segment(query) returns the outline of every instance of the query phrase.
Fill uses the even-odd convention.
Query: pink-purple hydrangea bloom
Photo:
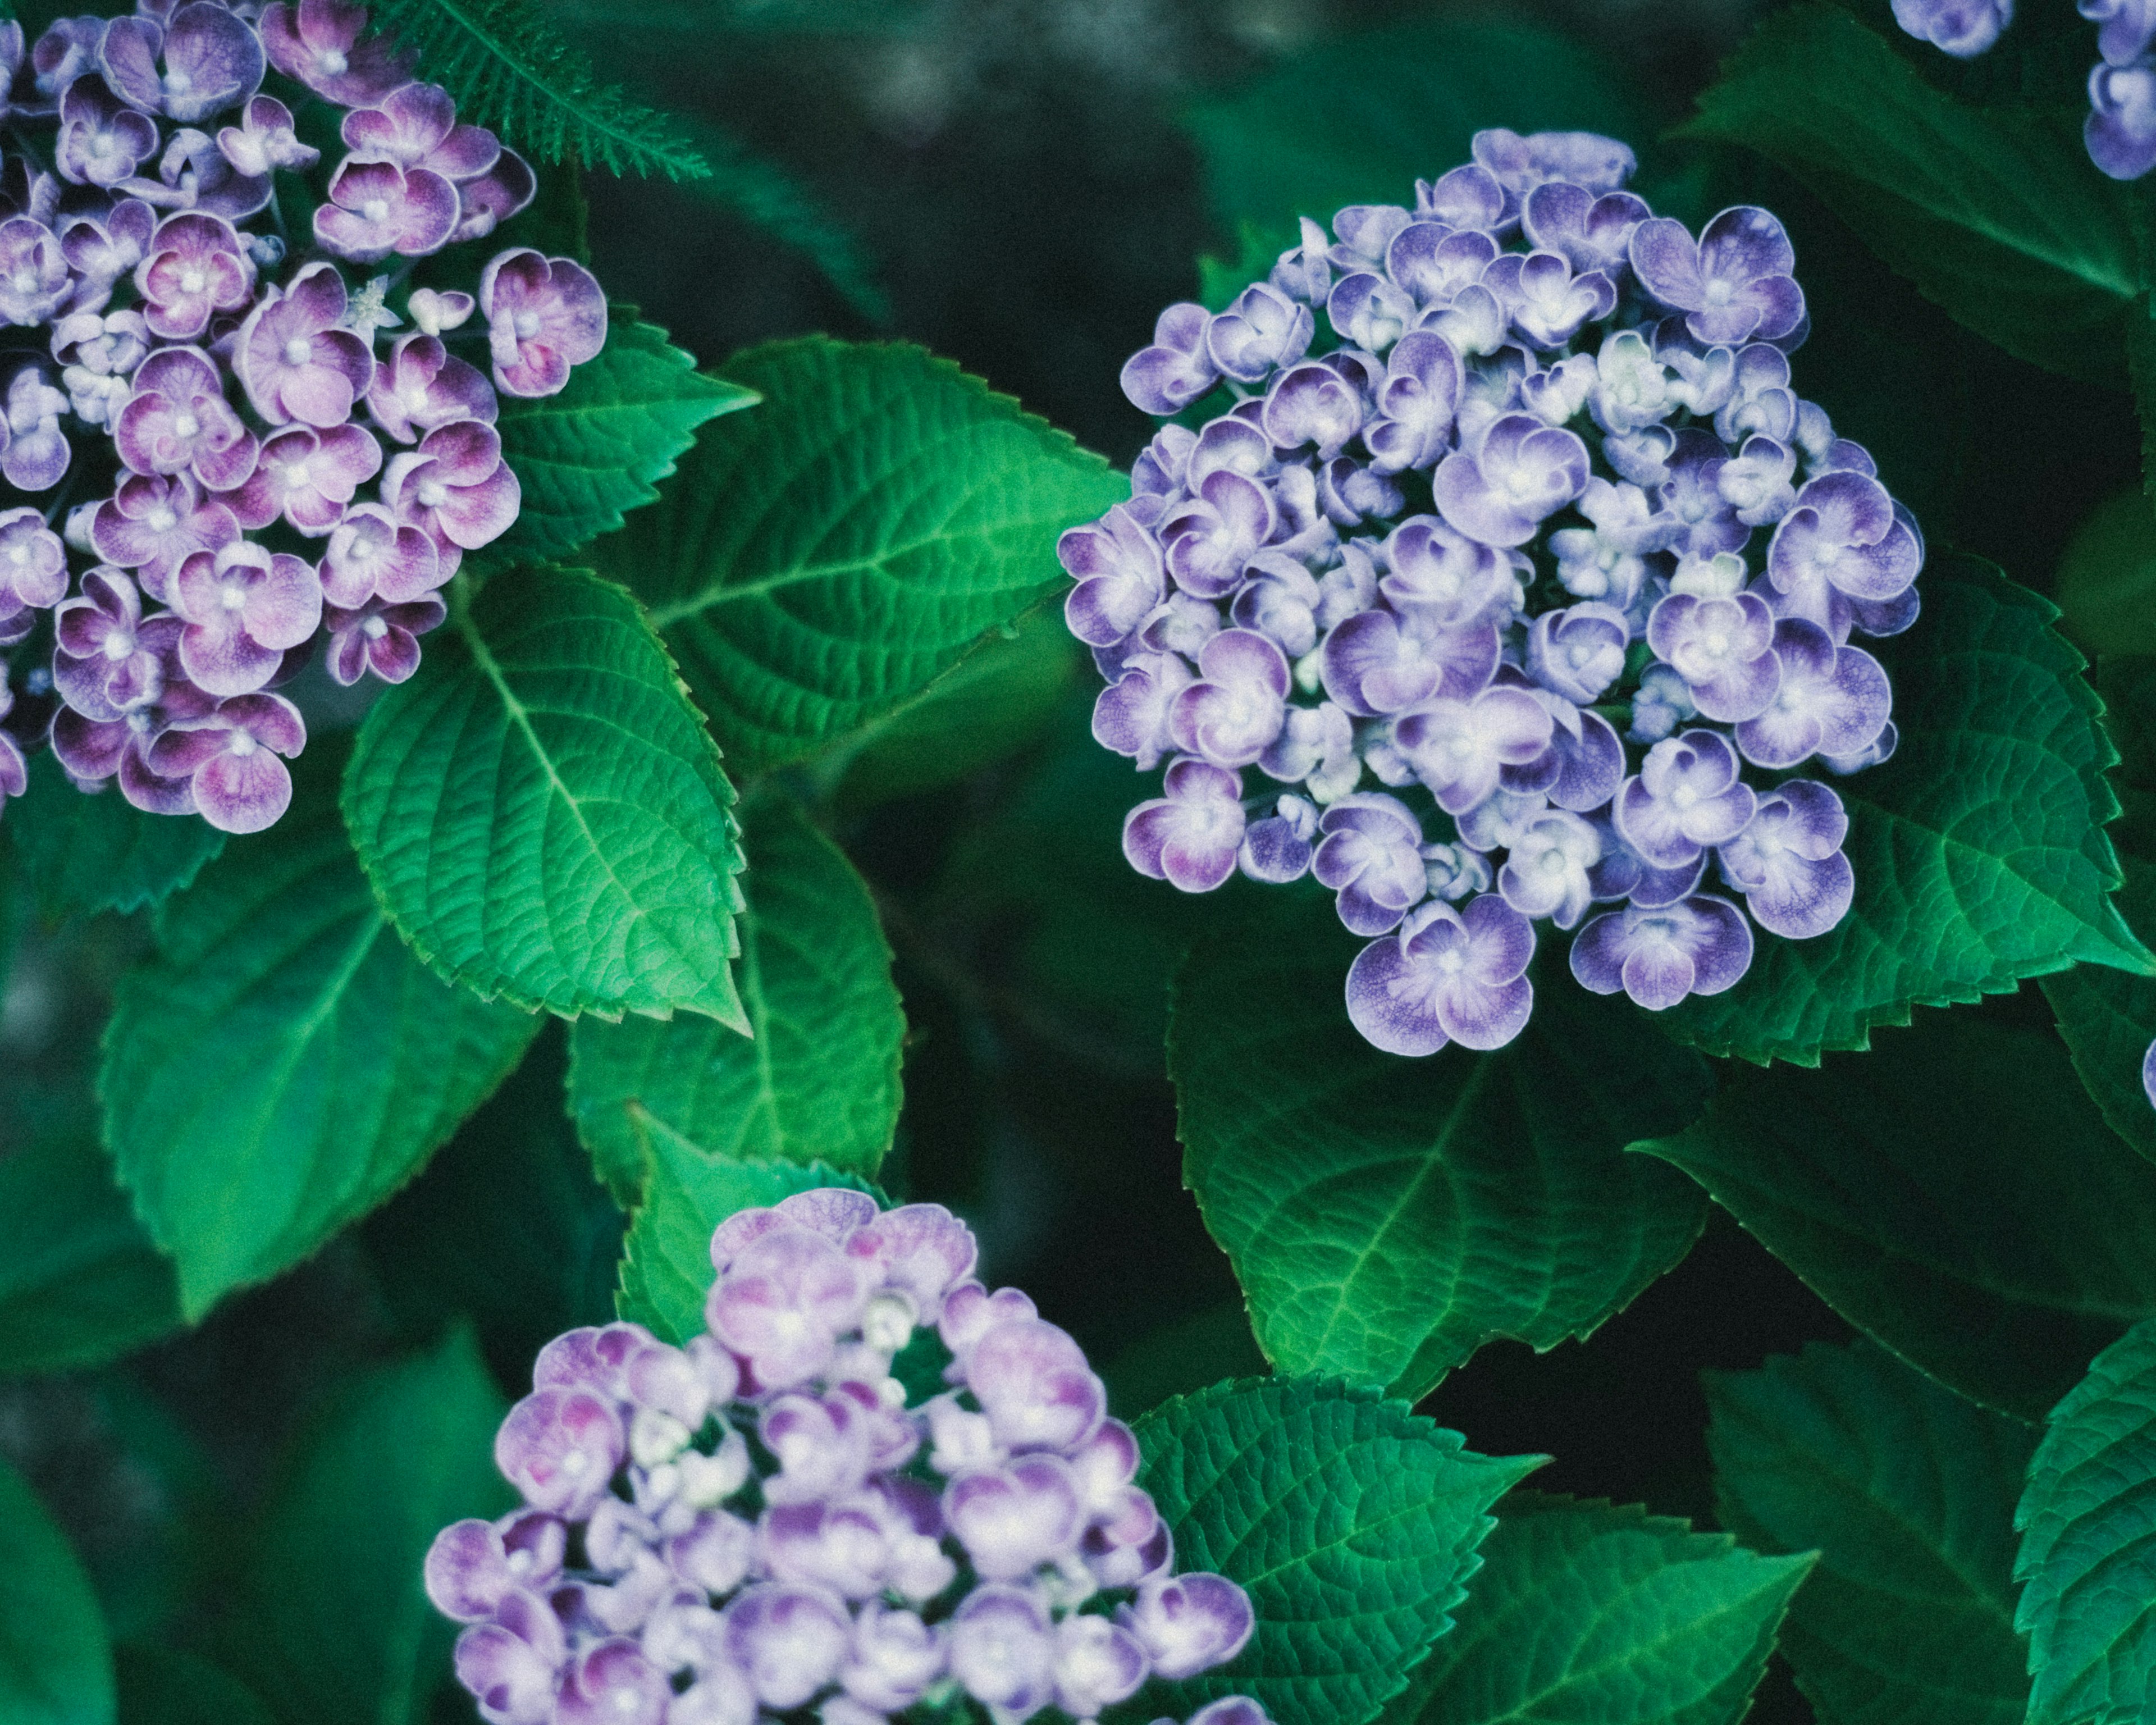
[[[866,1194],[823,1188],[729,1217],[713,1235],[706,1331],[675,1348],[631,1322],[573,1331],[548,1343],[496,1438],[495,1459],[523,1502],[495,1521],[461,1520],[438,1536],[424,1567],[429,1597],[463,1628],[454,1667],[491,1725],[743,1725],[812,1707],[823,1725],[883,1725],[895,1713],[970,1697],[1011,1725],[1053,1707],[1081,1722],[1134,1696],[1151,1676],[1179,1681],[1234,1659],[1255,1627],[1250,1599],[1219,1574],[1174,1573],[1172,1536],[1137,1477],[1140,1452],[1076,1343],[1013,1287],[990,1291],[973,1276],[977,1245],[965,1225],[937,1204],[882,1210]],[[909,1396],[893,1362],[927,1347],[947,1360],[941,1393]],[[1236,1696],[1201,1708],[1189,1725],[1267,1725],[1257,1704]]]
[[[1752,961],[1754,924],[1780,939],[1813,938],[1840,922],[1855,891],[1841,799],[1821,780],[1885,760],[1895,742],[1887,672],[1856,638],[1895,634],[1915,620],[1923,539],[1863,451],[1796,392],[1789,359],[1810,319],[1783,224],[1758,207],[1725,209],[1695,234],[1626,190],[1631,151],[1594,135],[1483,132],[1470,162],[1418,187],[1413,206],[1349,206],[1214,316],[1196,304],[1171,306],[1122,375],[1129,398],[1166,423],[1133,466],[1131,500],[1062,536],[1069,624],[1103,673],[1094,735],[1165,783],[1128,816],[1123,846],[1134,867],[1186,891],[1314,876],[1367,946],[1347,978],[1348,1014],[1372,1043],[1403,1055],[1503,1045],[1527,1022],[1538,924],[1568,936],[1576,979],[1654,1010],[1734,986]]]
[[[0,321],[41,332],[0,376],[0,477],[18,493],[71,488],[64,541],[37,509],[0,511],[0,646],[27,637],[39,612],[57,607],[50,742],[63,768],[86,791],[111,782],[136,806],[249,832],[282,814],[305,726],[280,688],[321,644],[336,681],[411,677],[464,556],[497,541],[517,518],[522,495],[495,429],[501,396],[550,396],[606,341],[605,296],[582,264],[512,245],[480,264],[480,295],[425,285],[426,261],[447,247],[486,235],[532,201],[531,169],[367,27],[366,10],[347,0],[141,0],[135,16],[64,18],[29,44],[18,23],[0,20],[0,65],[17,72],[15,122],[51,128],[49,174],[31,150],[10,151],[11,199],[0,226]],[[294,107],[318,98],[341,110],[342,155],[328,160],[295,134]],[[280,176],[300,177],[314,210],[289,241],[275,199]],[[23,738],[0,738],[0,798],[19,792]]]

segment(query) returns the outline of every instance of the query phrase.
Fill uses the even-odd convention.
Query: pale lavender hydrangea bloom
[[[423,1566],[429,1598],[462,1628],[454,1669],[486,1717],[511,1725],[752,1725],[760,1712],[811,1709],[825,1725],[870,1725],[942,1688],[1019,1722],[1050,1706],[1086,1718],[1128,1699],[1152,1676],[1188,1678],[1234,1659],[1255,1630],[1249,1598],[1225,1577],[1173,1574],[1170,1533],[1137,1478],[1140,1454],[1129,1428],[1106,1416],[1105,1390],[1077,1345],[1014,1288],[990,1291],[975,1279],[973,1235],[939,1205],[882,1211],[863,1193],[827,1188],[731,1216],[713,1234],[706,1332],[671,1347],[633,1322],[571,1332],[547,1345],[497,1436],[496,1461],[525,1501],[507,1516],[444,1527]],[[917,1337],[943,1351],[948,1391],[910,1405],[892,1362]],[[1208,1725],[1268,1725],[1255,1702],[1231,1697],[1194,1716]]]
[[[1407,1053],[1508,1040],[1528,999],[1524,977],[1491,960],[1469,978],[1469,917],[1573,930],[1581,980],[1658,1005],[1734,985],[1753,951],[1745,908],[1700,890],[1711,864],[1770,933],[1807,938],[1846,913],[1846,861],[1818,788],[1775,786],[1769,777],[1815,760],[1830,775],[1860,771],[1887,757],[1895,742],[1886,667],[1852,638],[1892,635],[1915,622],[1923,540],[1866,454],[1799,394],[1791,358],[1810,326],[1787,233],[1765,209],[1725,209],[1695,236],[1626,189],[1630,150],[1590,134],[1476,135],[1471,162],[1417,185],[1414,203],[1351,205],[1301,238],[1217,316],[1195,304],[1170,307],[1123,375],[1132,401],[1165,418],[1216,391],[1227,409],[1203,426],[1163,425],[1133,465],[1130,501],[1063,536],[1069,622],[1107,681],[1094,710],[1095,737],[1147,771],[1169,763],[1166,794],[1140,802],[1124,834],[1133,865],[1186,889],[1317,877],[1352,930],[1382,937],[1351,972],[1350,1017],[1378,1045]],[[2150,0],[2088,0],[2118,44],[2130,41]],[[1292,789],[1242,795],[1248,767]]]
[[[1909,35],[1928,42],[1956,58],[1973,58],[1988,49],[2012,18],[2015,0],[1893,0],[1892,10],[1897,23]],[[2107,5],[2107,0],[2080,0],[2084,16],[2099,16],[2092,7]]]

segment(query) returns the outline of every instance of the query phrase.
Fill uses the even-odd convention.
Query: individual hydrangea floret
[[[501,390],[531,398],[557,393],[607,339],[604,295],[581,264],[514,247],[435,267],[435,254],[490,233],[535,197],[531,167],[413,69],[349,0],[226,5],[223,0],[145,0],[131,17],[62,18],[29,44],[18,24],[0,21],[0,59],[16,141],[0,178],[0,321],[28,331],[0,378],[0,477],[20,493],[78,490],[39,512],[0,515],[0,648],[31,637],[41,612],[55,608],[49,738],[62,767],[86,789],[111,780],[136,807],[255,831],[290,802],[288,759],[305,741],[296,711],[275,693],[322,644],[333,680],[410,678],[465,553],[495,542],[517,519],[522,493],[495,429]],[[272,67],[342,113],[305,118],[260,85]],[[341,136],[346,154],[326,160],[300,131]]]
[[[1924,542],[1863,448],[1838,435],[1791,362],[1810,325],[1789,236],[1771,211],[1739,205],[1691,231],[1626,189],[1633,152],[1593,134],[1478,133],[1471,162],[1416,186],[1414,203],[1343,208],[1215,313],[1172,305],[1123,373],[1127,395],[1165,423],[1134,464],[1130,501],[1062,536],[1068,622],[1103,675],[1094,736],[1165,783],[1125,823],[1125,853],[1140,872],[1201,892],[1238,873],[1269,886],[1314,877],[1366,947],[1347,970],[1350,1019],[1377,1045],[1403,1055],[1502,1045],[1527,1022],[1537,924],[1568,945],[1576,979],[1656,1010],[1736,985],[1752,961],[1754,924],[1774,938],[1815,939],[1848,914],[1857,884],[1841,800],[1823,783],[1887,759],[1896,739],[1888,670],[1866,643],[1914,623]]]
[[[496,1436],[495,1460],[523,1502],[495,1521],[462,1520],[441,1531],[424,1560],[424,1583],[435,1607],[460,1625],[454,1671],[494,1725],[748,1725],[780,1713],[836,1725],[878,1725],[909,1708],[979,1706],[1012,1725],[1045,1712],[1087,1721],[1132,1697],[1152,1676],[1180,1681],[1234,1660],[1256,1629],[1250,1598],[1227,1577],[1173,1572],[1173,1538],[1137,1476],[1140,1453],[1078,1346],[1016,1289],[988,1290],[973,1277],[978,1248],[967,1227],[937,1204],[884,1209],[860,1191],[823,1188],[729,1217],[713,1234],[706,1332],[672,1347],[631,1322],[570,1332],[548,1344]],[[1229,1696],[1199,1709],[1191,1725],[1270,1725],[1255,1701]],[[911,1389],[942,1363],[942,1390]]]

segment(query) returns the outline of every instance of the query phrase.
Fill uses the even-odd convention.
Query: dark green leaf
[[[2085,1719],[2119,1725],[2147,1719],[2156,1703],[2156,1323],[2143,1322],[2096,1359],[2086,1377],[2051,1412],[2014,1520],[2022,1536],[2014,1574],[2024,1584],[2016,1621],[2030,1637],[2029,1666],[2034,1685],[2027,1715],[2030,1725],[2073,1725]]]
[[[1836,929],[1807,941],[1763,937],[1748,976],[1723,995],[1689,999],[1657,1021],[1707,1052],[1813,1064],[1822,1050],[1863,1049],[1873,1028],[1908,1023],[1912,1005],[1969,1002],[2083,961],[2156,974],[2156,961],[2128,927],[2109,896],[2121,880],[2117,856],[2102,827],[2119,809],[2102,771],[2118,757],[2097,719],[2102,706],[2080,674],[2083,660],[2051,627],[2056,608],[1974,557],[1935,557],[1922,577],[1923,614],[1912,631],[1875,647],[1893,678],[1899,747],[1888,763],[1835,783],[1852,822],[1845,848],[1857,879],[1856,902]]]
[[[1811,1565],[1810,1557],[1763,1557],[1738,1547],[1727,1533],[1695,1533],[1685,1521],[1648,1515],[1642,1508],[1517,1491],[1504,1499],[1457,1620],[1383,1717],[1399,1725],[1513,1725],[1513,1722],[1579,1720],[1599,1725],[1732,1725],[1744,1715],[1790,1599]]]
[[[918,694],[814,760],[812,769],[817,780],[843,809],[857,809],[954,781],[1024,746],[1049,723],[1070,692],[1085,655],[1063,621],[1060,605],[1053,598],[1037,604],[1005,629],[992,631]]]
[[[716,1276],[710,1254],[711,1236],[719,1223],[741,1209],[771,1205],[797,1192],[827,1186],[847,1186],[874,1191],[865,1180],[824,1164],[742,1162],[704,1153],[670,1134],[653,1134],[644,1200],[626,1239],[617,1303],[619,1317],[646,1324],[660,1338],[679,1344],[704,1330],[703,1300]]]
[[[8,1586],[0,1592],[0,1717],[11,1725],[113,1725],[116,1712],[113,1659],[105,1623],[90,1584],[65,1536],[50,1520],[36,1495],[4,1458],[0,1458],[0,1525],[8,1528]]]
[[[1681,1166],[1854,1325],[1954,1389],[2019,1417],[2035,1420],[2072,1384],[2084,1360],[2156,1307],[2156,1168],[2116,1138],[2074,1079],[2064,1048],[2047,1035],[2005,1029],[1961,1011],[1923,1014],[1912,1028],[1880,1037],[1870,1055],[1830,1057],[1815,1073],[1783,1067],[1729,1074],[1706,1119],[1681,1137],[1635,1146]]]
[[[629,99],[618,86],[603,84],[587,58],[565,43],[528,0],[374,0],[373,23],[412,50],[424,77],[447,88],[455,98],[461,118],[490,127],[544,162],[576,162],[614,172],[663,173],[670,179],[695,179],[709,174],[711,168],[671,120]]]
[[[1820,1553],[1819,1567],[1797,1595],[1781,1644],[1824,1725],[2019,1725],[2025,1705],[2025,1642],[2014,1626],[2012,1509],[2035,1437],[2025,1425],[1974,1406],[1868,1343],[1848,1350],[1815,1343],[1799,1357],[1772,1358],[1761,1372],[1707,1374],[1720,1518],[1748,1542],[1766,1550]]]
[[[793,762],[850,736],[925,690],[990,630],[1061,582],[1053,549],[1060,531],[1127,496],[1127,482],[1071,440],[951,364],[908,345],[857,346],[814,337],[761,347],[730,362],[725,376],[764,398],[756,413],[708,428],[654,506],[598,548],[605,565],[646,600],[729,756],[746,768]]]
[[[2143,1060],[2150,1045],[2156,1042],[2156,980],[2103,968],[2081,966],[2044,979],[2042,985],[2082,1082],[2114,1132],[2149,1158],[2156,1161],[2156,1113],[2142,1081]],[[2136,927],[2156,932],[2156,863],[2129,855],[2125,861],[2126,883],[2118,897],[2122,909]]]
[[[572,1032],[570,1105],[603,1179],[624,1206],[636,1203],[651,1137],[670,1136],[706,1154],[742,1162],[822,1163],[872,1178],[892,1139],[900,1104],[900,1050],[906,1027],[886,946],[867,886],[842,852],[788,799],[774,794],[753,805],[746,821],[740,990],[753,1040],[707,1019],[581,1020]]]
[[[2143,491],[2153,500],[2156,500],[2156,300],[2143,301],[2127,319],[2127,354],[2129,374],[2142,427]]]
[[[376,890],[406,938],[442,974],[482,995],[569,1015],[692,1011],[747,1029],[727,967],[739,948],[732,919],[740,903],[732,788],[662,646],[629,594],[587,572],[541,567],[498,572],[429,647],[420,672],[378,700],[364,723],[345,781],[346,819]]]
[[[422,1560],[439,1529],[460,1517],[498,1515],[516,1500],[492,1464],[491,1443],[506,1409],[467,1329],[455,1327],[437,1349],[366,1373],[334,1398],[292,1460],[243,1559],[230,1630],[234,1665],[288,1721],[311,1725],[419,1725],[446,1677],[456,1626],[436,1612],[422,1589]]]
[[[1414,1061],[1373,1050],[1347,1019],[1342,980],[1356,947],[1323,896],[1296,895],[1286,906],[1202,943],[1178,976],[1169,1041],[1188,1183],[1245,1289],[1258,1341],[1280,1370],[1337,1374],[1417,1399],[1485,1342],[1507,1336],[1544,1349],[1590,1332],[1683,1255],[1701,1228],[1706,1206],[1682,1179],[1622,1152],[1631,1140],[1678,1131],[1706,1108],[1713,1081],[1705,1060],[1643,1033],[1635,1014],[1558,979],[1539,989],[1527,1031],[1494,1055],[1455,1048]]]
[[[2061,560],[2056,591],[2062,631],[2090,656],[2156,653],[2156,512],[2148,495],[2138,485],[2116,493],[2092,512],[2077,530]]]
[[[560,393],[540,399],[504,398],[498,422],[503,449],[521,485],[521,507],[515,524],[485,554],[489,562],[544,560],[560,557],[622,526],[625,514],[657,499],[656,482],[673,474],[677,459],[696,441],[696,429],[711,418],[754,405],[754,392],[695,371],[692,356],[667,342],[665,332],[617,311],[604,347],[597,357],[576,368]]]
[[[182,1310],[192,1320],[232,1289],[289,1269],[400,1187],[514,1065],[538,1026],[534,1018],[444,985],[411,955],[384,919],[352,857],[326,777],[332,768],[304,770],[292,809],[274,829],[232,847],[158,914],[160,957],[126,976],[106,1032],[100,1085],[107,1139],[153,1239],[177,1260]]]
[[[109,783],[90,795],[75,790],[49,752],[44,750],[31,760],[27,794],[12,805],[6,825],[13,841],[19,876],[28,885],[42,912],[50,917],[87,914],[104,908],[132,911],[189,884],[203,865],[221,852],[227,836],[201,819],[147,814],[133,808]]]
[[[1839,7],[1813,3],[1779,10],[1763,22],[1701,101],[1686,133],[1748,146],[1802,178],[1894,267],[1958,320],[2020,357],[2100,382],[2117,377],[2126,311],[2142,285],[2126,192],[2092,168],[2080,140],[2080,116],[2045,109],[1968,106],[1933,87],[1883,39]]]
[[[1250,1593],[1257,1625],[1250,1643],[1230,1663],[1180,1683],[1150,1683],[1128,1707],[1128,1718],[1183,1717],[1204,1702],[1235,1692],[1253,1697],[1278,1725],[1358,1725],[1375,1718],[1457,1610],[1492,1520],[1488,1508],[1543,1458],[1490,1458],[1465,1450],[1463,1439],[1394,1403],[1332,1381],[1306,1378],[1224,1384],[1168,1403],[1136,1423],[1143,1459],[1139,1479],[1173,1531],[1177,1568],[1224,1574]]]
[[[1638,141],[1651,130],[1641,105],[1614,75],[1608,57],[1547,30],[1517,24],[1449,19],[1344,37],[1300,54],[1247,88],[1191,105],[1183,120],[1202,151],[1209,203],[1230,232],[1246,218],[1270,229],[1284,218],[1306,215],[1327,223],[1337,207],[1352,203],[1409,203],[1415,177],[1434,177],[1468,158],[1471,134],[1485,127],[1591,130]]]
[[[181,1320],[173,1265],[157,1251],[115,1179],[111,1160],[88,1139],[57,1137],[0,1160],[0,1375],[80,1368],[105,1363],[177,1327]]]
[[[123,1645],[117,1653],[119,1725],[275,1725],[273,1716],[260,1700],[223,1670],[195,1656],[161,1647]]]
[[[1167,1322],[1107,1358],[1100,1367],[1112,1412],[1128,1420],[1176,1395],[1193,1394],[1212,1384],[1229,1378],[1264,1376],[1270,1368],[1253,1336],[1245,1304],[1240,1298]]]

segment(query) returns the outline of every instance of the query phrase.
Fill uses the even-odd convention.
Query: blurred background
[[[1469,18],[1547,31],[1629,85],[1643,146],[1681,118],[1761,10],[1755,0],[1517,0],[1473,8],[1332,0],[545,0],[555,23],[613,76],[686,120],[716,172],[693,186],[588,177],[590,250],[601,280],[712,368],[752,344],[813,331],[925,343],[1125,466],[1152,431],[1115,382],[1163,305],[1201,292],[1200,256],[1232,260],[1311,209],[1285,203],[1244,231],[1270,138],[1326,184],[1325,144],[1387,80],[1417,76],[1418,30]],[[829,786],[833,829],[880,893],[910,1019],[905,1111],[889,1183],[961,1208],[983,1233],[988,1276],[1022,1284],[1106,1366],[1122,1414],[1226,1374],[1261,1369],[1228,1267],[1184,1189],[1163,1052],[1168,978],[1181,946],[1233,911],[1235,889],[1194,902],[1127,871],[1116,843],[1133,778],[1086,736],[1093,686],[1051,610],[1024,656],[1040,691],[1037,733],[958,780],[880,801],[870,784]],[[0,1450],[28,1471],[95,1568],[119,1636],[151,1627],[219,1562],[219,1528],[249,1511],[318,1396],[352,1367],[433,1339],[444,1309],[470,1313],[504,1389],[515,1395],[537,1344],[568,1324],[605,1319],[621,1226],[561,1113],[562,1034],[551,1026],[519,1073],[403,1196],[306,1266],[109,1373],[0,1385]],[[1922,301],[1801,188],[1758,162],[1669,148],[1651,154],[1652,196],[1694,222],[1725,202],[1764,202],[1787,217],[1818,325],[1795,369],[1941,543],[1979,551],[2041,588],[2090,507],[2133,478],[2138,440],[2122,391],[2037,372],[2004,357]],[[1793,1277],[1718,1212],[1689,1260],[1589,1341],[1537,1357],[1512,1343],[1489,1346],[1424,1405],[1480,1450],[1553,1455],[1536,1484],[1712,1521],[1700,1373],[1847,1332]],[[146,935],[110,917],[24,935],[0,1018],[0,1141],[95,1128],[88,1077],[109,984]],[[1488,117],[1433,116],[1430,158],[1404,163],[1394,197],[1460,160],[1465,132]],[[2087,44],[2078,39],[2031,100],[2074,103]],[[1755,1717],[1808,1717],[1778,1671]],[[2062,1],[2015,26],[2035,41],[2077,23]],[[1979,1009],[2049,1024],[2034,991]],[[2035,450],[2046,458],[2041,485],[2017,483]],[[442,1697],[439,1718],[471,1717],[461,1695]]]

